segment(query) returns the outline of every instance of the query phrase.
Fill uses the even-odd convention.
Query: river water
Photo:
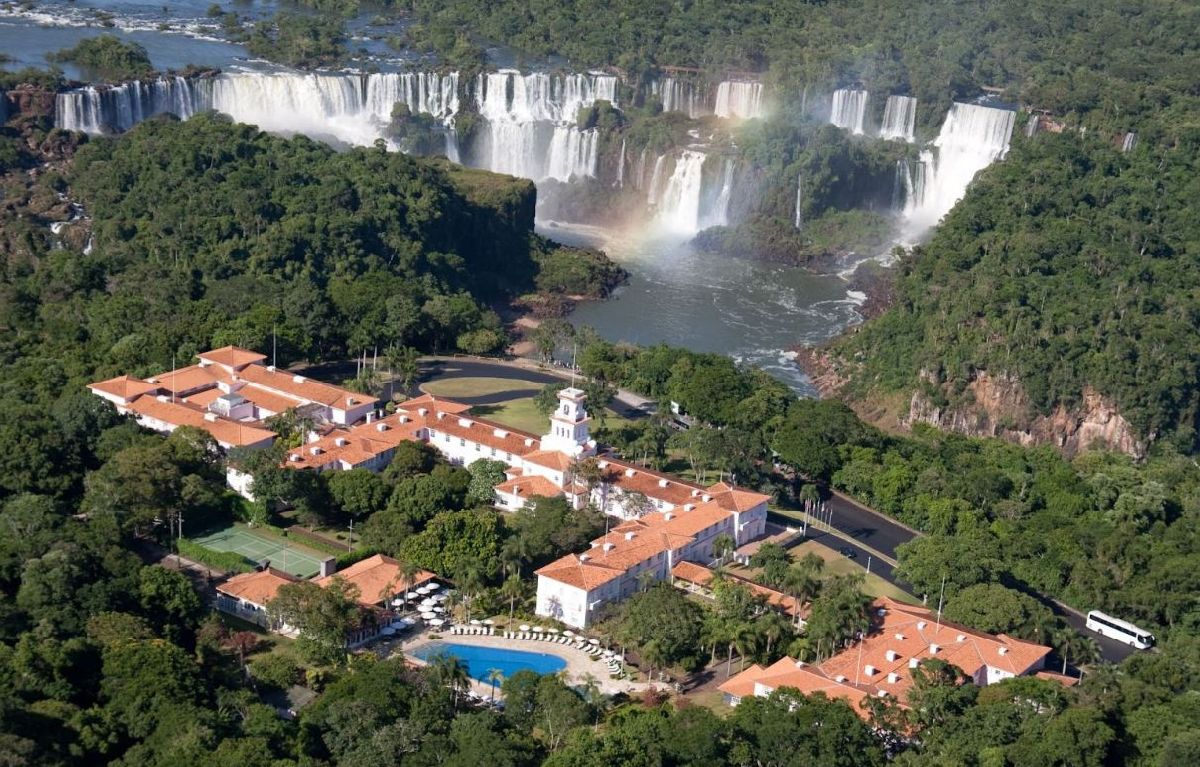
[[[630,280],[608,301],[583,305],[571,316],[574,323],[590,325],[609,340],[648,344],[663,342],[700,351],[724,353],[743,363],[758,366],[806,395],[813,390],[786,350],[797,344],[825,341],[859,319],[855,310],[861,297],[848,290],[847,283],[837,276],[811,274],[799,269],[716,256],[697,251],[684,240],[655,232],[617,232],[596,228],[541,221],[538,231],[560,242],[601,248],[630,272]],[[46,66],[46,54],[72,46],[85,37],[107,32],[143,45],[156,68],[178,70],[190,65],[257,70],[265,65],[248,59],[245,47],[224,40],[216,21],[205,16],[211,0],[184,0],[180,2],[93,1],[89,3],[54,0],[37,3],[31,11],[0,0],[0,51],[12,59],[3,67]],[[422,58],[391,53],[379,40],[368,40],[363,33],[393,34],[403,26],[377,27],[365,15],[350,25],[353,48],[361,50],[355,65],[394,69]],[[271,15],[278,8],[274,2],[225,2],[221,6],[253,19]],[[88,73],[66,66],[67,77],[87,79]],[[509,53],[495,48],[488,53],[503,64]],[[107,23],[97,16],[97,9],[113,15]]]
[[[798,344],[821,343],[861,319],[856,310],[864,296],[849,291],[845,280],[835,275],[817,275],[799,269],[728,258],[698,251],[686,241],[657,234],[614,233],[600,228],[544,222],[538,232],[566,244],[592,246],[604,250],[631,274],[628,284],[618,289],[609,301],[581,304],[569,318],[577,325],[590,325],[608,340],[650,344],[662,342],[699,351],[725,353],[739,362],[760,367],[802,394],[816,395],[807,378],[794,363],[789,349]]]

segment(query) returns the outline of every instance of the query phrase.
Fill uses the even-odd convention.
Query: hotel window
[[[465,439],[461,438],[460,437],[459,444],[460,442],[460,446],[465,446]]]

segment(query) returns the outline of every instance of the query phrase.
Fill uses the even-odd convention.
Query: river
[[[823,342],[860,319],[856,309],[864,297],[848,290],[847,282],[838,276],[813,274],[800,269],[723,257],[699,251],[683,240],[656,235],[638,236],[596,228],[546,222],[539,226],[539,233],[567,244],[592,246],[604,250],[631,274],[628,284],[618,289],[609,301],[582,304],[570,316],[575,325],[589,325],[609,340],[648,344],[662,342],[704,352],[718,352],[763,369],[804,395],[816,393],[787,350],[798,344]]]
[[[814,275],[798,269],[715,256],[697,251],[681,238],[647,233],[618,232],[542,221],[538,230],[555,240],[601,248],[628,270],[631,278],[609,301],[580,306],[571,319],[591,326],[607,339],[645,344],[664,342],[700,351],[724,353],[743,363],[760,367],[806,395],[813,392],[807,380],[786,351],[794,345],[824,341],[857,320],[858,295],[848,292],[847,282],[833,275]],[[269,65],[249,59],[244,46],[223,40],[218,22],[206,16],[211,0],[187,0],[169,3],[126,0],[87,3],[55,1],[39,3],[31,10],[0,2],[0,49],[12,59],[4,67],[46,66],[46,54],[71,46],[83,38],[106,32],[143,45],[156,68],[181,70],[189,64],[228,69],[270,69]],[[367,39],[397,32],[403,25],[379,26],[366,14],[349,25],[357,67],[397,68],[422,58],[392,53],[377,39]],[[253,19],[271,15],[278,7],[273,3],[233,2],[221,6]],[[507,63],[508,52],[492,48],[488,54],[499,63]],[[87,79],[89,74],[67,65],[67,77]],[[112,15],[108,21],[97,15],[98,10]]]

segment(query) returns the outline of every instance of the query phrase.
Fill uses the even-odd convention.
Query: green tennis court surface
[[[269,559],[271,567],[302,578],[308,578],[318,573],[323,556],[309,549],[256,534],[252,531],[243,528],[231,527],[202,538],[194,539],[195,543],[217,551],[237,553],[256,563]]]

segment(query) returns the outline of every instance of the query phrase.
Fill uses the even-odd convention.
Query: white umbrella
[[[414,599],[419,598],[420,594],[410,591],[405,594],[407,599]]]
[[[435,618],[429,621],[430,625],[435,626],[441,626],[446,622],[440,618]]]
[[[444,612],[444,608],[440,606],[436,606],[431,609],[436,613],[442,613]]]
[[[436,602],[440,603],[445,602],[448,598],[446,594],[438,594],[430,597],[432,599]]]
[[[391,605],[395,607],[403,606],[403,600],[397,597],[391,600]]]
[[[489,626],[494,625],[494,620],[489,618],[482,621],[483,624]]]
[[[570,630],[565,630],[562,632],[566,637],[571,637],[575,636],[574,632]]]
[[[470,625],[476,626],[481,625],[481,621],[477,619],[472,619],[469,621]]]
[[[420,594],[428,594],[431,590],[426,586],[420,586],[415,590]]]
[[[530,630],[530,626],[526,624],[522,624],[519,626],[519,630],[523,632],[527,632]]]
[[[422,612],[420,615],[421,618],[427,621],[434,619],[438,616],[433,612],[432,611],[428,612]]]
[[[441,587],[439,583],[431,582],[425,585],[426,589],[431,592],[436,591]]]
[[[596,638],[591,638],[587,640],[589,644],[595,645],[599,645],[600,643],[598,639]]]
[[[548,627],[547,632],[553,634],[557,634],[559,633],[557,629],[553,628],[549,628]]]
[[[535,633],[544,633],[545,630],[544,627],[537,626],[539,627],[535,627],[531,630]]]

